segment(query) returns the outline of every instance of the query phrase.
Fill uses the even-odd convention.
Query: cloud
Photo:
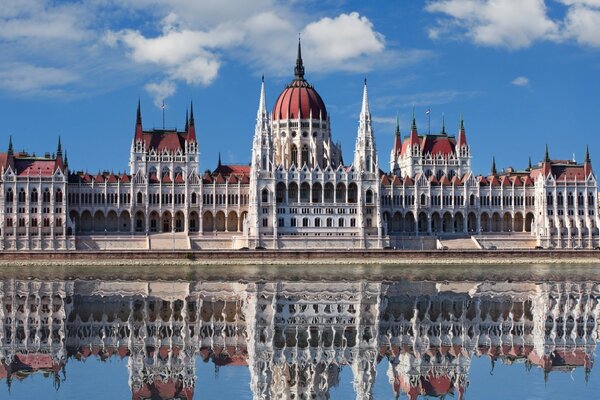
[[[520,0],[516,7],[514,0],[436,0],[427,4],[425,8],[428,12],[446,14],[450,19],[442,19],[438,25],[430,28],[429,33],[430,38],[437,39],[450,32],[464,30],[465,35],[475,43],[486,46],[501,47],[512,49],[521,49],[529,46],[534,42],[540,40],[559,40],[559,24],[548,17],[544,0]]]
[[[156,107],[161,108],[164,101],[171,96],[176,92],[176,84],[168,80],[160,82],[156,83],[156,82],[149,83],[144,86],[145,90],[153,97],[154,103]]]
[[[530,83],[528,78],[524,76],[519,76],[517,77],[511,81],[511,84],[516,86],[525,87],[529,86]]]
[[[600,47],[600,0],[596,1],[592,0],[576,2],[571,0],[574,4],[568,11],[565,20],[565,35],[569,38],[573,38],[580,44],[593,47]]]
[[[385,41],[384,36],[373,29],[373,25],[368,18],[354,12],[349,14],[341,14],[334,18],[325,17],[315,22],[310,23],[304,28],[302,36],[304,42],[310,50],[308,60],[313,61],[317,70],[361,70],[361,57],[371,57],[383,52],[385,48]]]
[[[63,86],[77,82],[80,78],[70,71],[57,68],[47,67],[42,67],[20,63],[13,63],[11,64],[5,64],[0,66],[0,88],[22,93],[26,94],[37,91],[40,88],[45,88],[45,94],[59,93],[64,93],[61,91],[56,91],[57,87]]]

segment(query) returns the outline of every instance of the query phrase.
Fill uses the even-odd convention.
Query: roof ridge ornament
[[[297,57],[295,69],[294,71],[296,80],[304,80],[304,75],[305,71],[301,54],[301,45],[300,34],[299,32],[298,38],[298,42]]]

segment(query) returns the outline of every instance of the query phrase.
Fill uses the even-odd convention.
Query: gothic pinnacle
[[[492,160],[491,173],[492,175],[496,175],[497,173],[495,159],[495,158],[494,156]]]
[[[138,103],[136,117],[136,125],[140,125],[142,124],[141,109],[140,99],[138,97]]]
[[[298,39],[298,44],[297,57],[296,64],[294,72],[295,72],[295,78],[298,80],[304,80],[304,69],[303,62],[301,54],[301,48],[300,33]]]

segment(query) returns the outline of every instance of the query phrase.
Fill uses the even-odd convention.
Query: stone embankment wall
[[[37,252],[0,252],[0,265],[72,265],[157,265],[197,264],[201,265],[280,264],[284,265],[297,264],[467,264],[522,264],[529,263],[542,264],[575,263],[600,264],[600,251],[590,250],[533,250],[529,251],[503,250],[487,251],[483,250],[415,251],[379,250],[285,251],[254,250],[239,251],[117,251]]]

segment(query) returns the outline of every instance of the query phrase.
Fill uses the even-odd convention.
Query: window
[[[6,193],[6,200],[7,204],[8,202],[12,203],[14,200],[13,196],[13,192],[12,189],[8,189]]]
[[[373,192],[371,190],[367,190],[366,195],[366,203],[368,204],[372,204],[373,202]]]
[[[192,204],[196,204],[197,200],[197,196],[195,192],[193,192],[191,196],[191,202]]]
[[[350,221],[350,226],[352,227],[356,227],[356,220],[355,218],[351,218]],[[370,221],[372,220],[368,219],[367,220],[367,227],[370,227]]]
[[[283,227],[285,226],[284,219],[285,218],[279,218],[278,221],[278,227]]]
[[[296,145],[292,145],[291,150],[291,163],[294,165],[298,165],[298,151]],[[295,132],[292,132],[293,136],[295,136]]]
[[[21,203],[25,203],[26,199],[26,195],[24,189],[22,189],[19,191],[18,198],[18,202]]]
[[[309,219],[305,217],[305,218],[302,219],[302,226],[305,227],[309,227]]]
[[[269,194],[267,189],[263,189],[262,192],[262,202],[268,202],[268,200]]]
[[[328,227],[332,227],[333,225],[333,219],[331,218],[327,218],[326,222],[326,226]]]
[[[344,227],[344,220],[343,218],[339,218],[338,221],[338,227]]]
[[[56,192],[55,198],[55,202],[62,202],[63,200],[62,192],[61,189],[58,189]]]
[[[267,218],[263,218],[262,221],[262,226],[264,227],[268,227],[268,220]]]
[[[305,164],[309,165],[308,154],[308,149],[307,145],[305,145],[302,147],[301,160],[301,166],[303,166]]]
[[[320,218],[316,218],[315,221],[315,227],[321,227],[321,220]]]
[[[39,202],[38,201],[38,194],[37,189],[33,189],[30,198],[30,202],[35,203]]]
[[[290,223],[291,221],[291,227],[296,227],[297,225],[297,223],[296,218],[291,218]]]

